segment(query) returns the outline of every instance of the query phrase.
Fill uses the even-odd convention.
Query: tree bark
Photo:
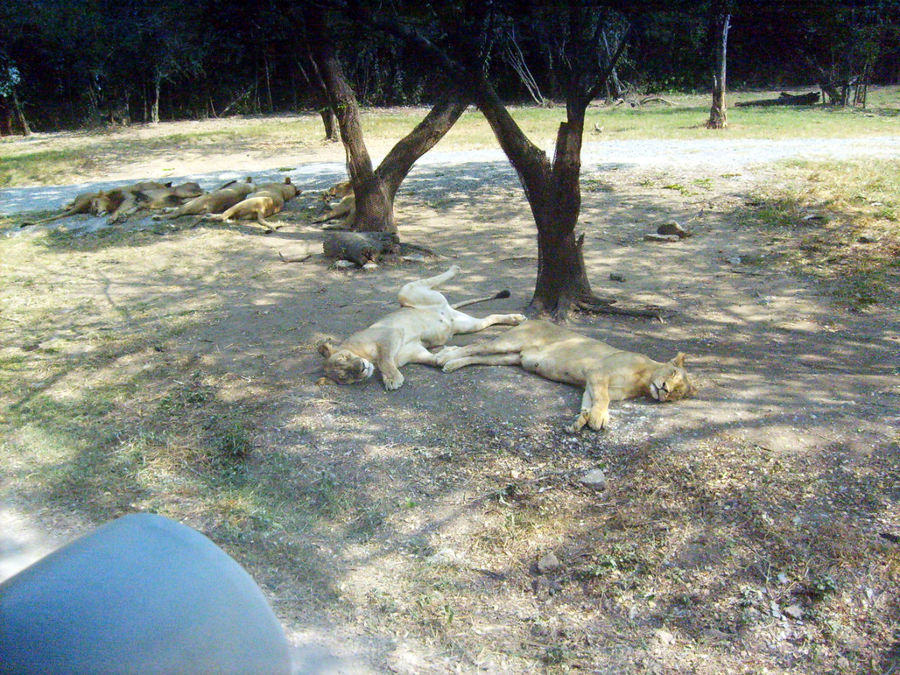
[[[439,69],[465,83],[475,103],[487,120],[498,142],[517,173],[538,229],[538,273],[534,294],[527,311],[530,315],[550,315],[557,320],[564,320],[573,309],[645,316],[658,316],[658,310],[650,307],[642,310],[610,309],[612,302],[593,296],[585,269],[582,252],[583,236],[576,237],[575,230],[580,210],[580,159],[585,111],[588,105],[601,91],[624,50],[624,36],[605,69],[587,71],[572,67],[567,85],[567,119],[559,126],[555,155],[552,165],[544,151],[531,142],[514,120],[482,72],[468,69],[419,33],[396,23],[377,22],[379,27],[408,41],[432,57]],[[596,52],[597,44],[575,36],[573,31],[580,30],[578,3],[573,0],[569,4],[571,41],[592,53]],[[586,64],[586,58],[568,58],[570,64]]]
[[[0,136],[7,136],[13,134],[13,127],[12,110],[5,98],[0,97]]]
[[[161,82],[159,77],[155,77],[153,84],[153,97],[151,105],[151,118],[150,120],[152,124],[158,124],[160,120],[159,115],[159,106],[160,96]]]
[[[357,100],[344,75],[336,53],[326,31],[323,12],[320,7],[309,5],[304,8],[304,14],[311,44],[310,51],[327,91],[330,105],[337,119],[342,141],[345,147],[348,173],[353,184],[356,203],[356,217],[350,228],[363,231],[396,231],[393,216],[393,205],[387,194],[378,183],[363,137]]]
[[[339,141],[339,132],[334,113],[329,105],[326,105],[318,110],[322,119],[325,132],[325,140],[331,142],[335,142]]]
[[[17,121],[23,136],[30,136],[32,132],[25,116],[23,107],[18,98],[15,88],[13,86],[12,95],[13,104]]]
[[[706,126],[711,129],[721,129],[727,127],[727,112],[725,96],[726,90],[726,68],[727,40],[730,24],[730,14],[724,13],[717,13],[714,20],[715,31],[714,64],[712,102],[709,119]]]
[[[433,147],[452,127],[467,107],[467,100],[453,93],[439,101],[419,124],[389,152],[378,168],[374,171],[363,137],[357,100],[345,77],[339,61],[330,41],[325,38],[327,34],[321,8],[310,6],[305,9],[306,26],[310,34],[310,53],[328,96],[330,107],[336,117],[346,152],[348,173],[354,190],[356,212],[350,230],[369,232],[396,232],[393,211],[393,201],[397,191],[416,160]]]

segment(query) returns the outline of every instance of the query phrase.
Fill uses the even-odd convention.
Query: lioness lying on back
[[[476,343],[463,347],[446,347],[437,354],[437,362],[447,373],[469,365],[520,365],[526,370],[552,380],[585,387],[580,414],[570,429],[574,433],[586,425],[598,431],[609,426],[608,402],[646,395],[660,402],[677,400],[694,393],[684,368],[684,354],[680,353],[672,360],[664,363],[654,361],[641,354],[620,350],[604,343],[546,321],[531,320],[511,329],[495,339]]]
[[[435,355],[428,348],[443,345],[455,334],[476,332],[496,324],[516,325],[526,319],[522,314],[498,314],[479,319],[460,312],[455,308],[493,298],[484,298],[451,305],[434,287],[454,277],[460,270],[455,265],[441,275],[405,284],[397,295],[402,307],[365,329],[349,337],[337,347],[327,342],[319,346],[320,353],[326,357],[325,376],[340,384],[348,384],[362,381],[372,376],[376,367],[381,373],[385,389],[394,390],[403,385],[404,378],[398,369],[409,362],[437,366]],[[491,297],[506,297],[503,293]]]

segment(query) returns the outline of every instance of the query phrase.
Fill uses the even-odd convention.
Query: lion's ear
[[[317,348],[319,353],[325,358],[329,358],[336,350],[333,344],[326,340],[320,343]]]
[[[285,177],[284,182],[284,184],[291,184],[291,178],[289,177]]]
[[[683,352],[679,352],[676,356],[672,361],[674,365],[680,368],[684,367],[685,358],[685,354]]]

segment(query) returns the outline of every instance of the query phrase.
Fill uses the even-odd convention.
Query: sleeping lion
[[[584,387],[581,410],[570,430],[574,434],[586,425],[596,431],[609,427],[609,402],[646,395],[661,402],[678,400],[695,393],[684,368],[684,353],[679,353],[669,362],[657,362],[641,354],[620,350],[604,343],[546,321],[528,320],[494,339],[460,347],[446,347],[436,354],[436,361],[447,373],[469,365],[520,365],[526,370],[552,380]]]
[[[527,318],[520,314],[495,314],[479,319],[460,312],[457,308],[497,297],[506,297],[503,292],[492,297],[472,300],[451,306],[443,295],[433,288],[454,277],[460,270],[455,264],[448,271],[433,277],[408,283],[402,287],[398,295],[402,309],[388,315],[367,328],[352,335],[337,347],[326,341],[319,346],[319,351],[326,359],[324,368],[326,377],[340,384],[349,384],[363,381],[379,370],[386,390],[397,390],[405,381],[399,369],[408,362],[437,366],[436,356],[428,348],[444,345],[454,334],[475,332],[497,324],[517,325]]]
[[[282,183],[268,183],[260,185],[252,192],[246,195],[243,199],[220,214],[207,216],[212,220],[220,220],[226,222],[239,219],[253,219],[264,228],[268,234],[278,228],[265,219],[280,212],[286,202],[296,196],[299,192],[296,186],[292,184],[290,178],[286,177]]]

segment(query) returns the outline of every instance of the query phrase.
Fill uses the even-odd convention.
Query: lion
[[[436,354],[436,362],[448,373],[469,365],[519,365],[528,371],[552,380],[584,387],[580,413],[569,430],[575,434],[586,425],[595,431],[609,427],[608,403],[646,395],[659,402],[679,400],[696,392],[684,368],[685,355],[680,352],[669,362],[657,362],[642,354],[622,350],[547,321],[529,320],[491,340],[478,342],[462,347],[446,347]]]
[[[339,202],[333,206],[319,218],[312,222],[317,223],[324,223],[335,219],[342,218],[341,223],[335,226],[326,226],[326,229],[348,229],[355,218],[355,197],[351,181],[346,181],[337,184],[322,193],[322,199],[326,204],[333,199],[340,198]]]
[[[326,204],[335,199],[341,199],[344,197],[353,193],[352,182],[348,180],[336,184],[322,192],[320,196],[322,200]]]
[[[265,228],[266,233],[271,232],[278,228],[264,219],[281,211],[285,202],[297,195],[300,191],[291,182],[290,178],[286,177],[283,183],[270,183],[261,185],[257,190],[249,194],[242,200],[219,215],[209,216],[210,220],[220,220],[226,222],[238,219],[252,219]]]
[[[243,182],[232,181],[213,191],[196,197],[177,208],[164,214],[156,214],[153,219],[173,219],[188,215],[197,215],[201,216],[210,213],[221,213],[242,200],[257,187],[253,185],[251,177],[247,177]]]
[[[455,334],[477,332],[495,324],[517,325],[527,318],[520,314],[495,314],[479,319],[461,312],[456,308],[499,297],[508,297],[508,290],[494,296],[467,301],[451,306],[443,295],[433,288],[458,275],[460,268],[455,265],[437,276],[408,283],[401,288],[397,298],[403,308],[388,315],[367,328],[352,335],[336,347],[327,341],[318,346],[320,354],[326,358],[324,369],[326,378],[340,384],[350,384],[363,381],[371,377],[376,369],[380,372],[385,389],[389,391],[398,389],[404,384],[404,377],[398,369],[408,363],[416,363],[437,366],[436,356],[428,348],[444,345]]]
[[[71,203],[66,205],[61,213],[40,220],[21,223],[22,227],[47,223],[78,214],[102,215],[118,208],[126,200],[133,201],[132,195],[143,190],[163,189],[171,187],[171,183],[164,184],[156,182],[140,182],[108,192],[103,191],[77,194]],[[114,193],[114,198],[104,196]]]
[[[178,206],[186,200],[201,195],[202,191],[198,183],[194,182],[189,182],[178,186],[172,187],[171,183],[158,187],[142,187],[135,190],[135,186],[111,191],[101,191],[93,200],[92,211],[97,214],[110,213],[109,222],[113,223],[123,219],[142,209],[148,209],[157,210],[171,206]],[[152,186],[160,184],[144,183],[136,186]]]

